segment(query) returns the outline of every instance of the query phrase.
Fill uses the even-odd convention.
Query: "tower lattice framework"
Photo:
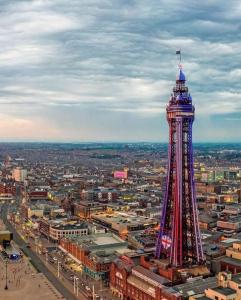
[[[198,217],[194,179],[193,157],[192,136],[192,126],[194,119],[195,108],[192,104],[192,99],[185,84],[185,75],[180,67],[176,80],[176,84],[167,107],[167,119],[169,126],[168,166],[167,173],[166,191],[164,197],[163,208],[160,226],[160,230],[158,235],[156,249],[156,258],[168,258],[172,267],[183,267],[203,263],[204,260],[199,226],[198,221]]]

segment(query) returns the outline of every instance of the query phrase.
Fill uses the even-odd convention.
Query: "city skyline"
[[[94,0],[84,1],[39,1],[13,1],[1,4],[0,57],[0,88],[1,92],[0,137],[2,141],[57,141],[64,142],[107,141],[139,142],[137,141],[167,142],[168,138],[165,111],[166,106],[177,70],[176,50],[181,48],[183,55],[183,66],[193,98],[196,109],[196,120],[194,124],[194,142],[241,142],[241,133],[238,129],[241,118],[241,103],[240,88],[241,70],[239,64],[241,53],[241,48],[239,44],[240,30],[241,5],[234,1],[208,1],[193,5],[191,1],[168,1],[168,4],[158,0],[144,1],[101,1]]]

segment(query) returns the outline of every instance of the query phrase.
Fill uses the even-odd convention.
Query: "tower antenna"
[[[181,61],[181,57],[182,59],[181,54],[181,49],[177,50],[176,51],[176,55],[180,56],[179,57],[179,61],[178,66],[180,70],[182,68]]]

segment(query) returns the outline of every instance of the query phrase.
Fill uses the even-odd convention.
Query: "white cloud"
[[[158,118],[159,114],[164,114],[167,101],[174,85],[177,61],[175,54],[176,48],[181,48],[183,53],[183,64],[188,80],[188,84],[196,106],[196,113],[203,117],[209,118],[241,111],[240,84],[241,73],[239,63],[241,56],[240,35],[237,20],[240,13],[240,5],[233,1],[207,1],[193,5],[193,1],[189,0],[185,1],[173,0],[167,2],[155,0],[146,1],[106,0],[101,1],[97,0],[36,0],[34,1],[11,1],[1,4],[0,17],[0,104],[5,113],[17,120],[17,118],[34,121],[27,115],[38,116],[39,124],[46,121],[45,112],[54,108],[56,113],[51,115],[57,131],[61,125],[57,115],[63,109],[84,110],[89,107],[88,114],[92,110],[97,117],[91,122],[101,122],[98,113],[104,114],[108,122],[116,122],[110,119],[111,111],[114,115],[125,113],[140,122],[141,118]],[[73,137],[77,133],[73,129]],[[75,122],[81,122],[76,118]]]

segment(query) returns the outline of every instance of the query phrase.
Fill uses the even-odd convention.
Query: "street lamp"
[[[75,277],[76,283],[76,292],[77,298],[79,295],[79,289],[78,282],[79,278],[77,277]]]
[[[8,290],[7,279],[8,281],[7,270],[7,258],[5,261],[5,277],[6,281],[5,286],[5,290]]]
[[[75,295],[76,287],[75,276],[75,274],[73,278],[74,280],[74,293]]]
[[[60,261],[57,261],[57,265],[59,266],[57,266],[58,278],[60,277]]]
[[[78,295],[78,291],[79,293],[78,286],[78,282],[79,278],[75,276],[74,277],[74,294],[76,292],[77,297]]]
[[[93,284],[92,289],[92,299],[95,300],[96,299],[95,294],[95,286]]]

